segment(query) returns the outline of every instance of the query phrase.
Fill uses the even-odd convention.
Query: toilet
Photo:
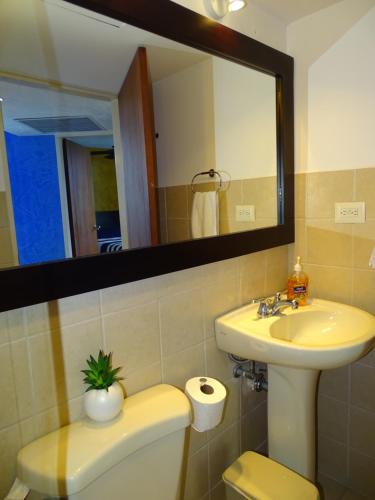
[[[17,463],[17,476],[31,491],[28,500],[67,498],[71,500],[114,500],[125,499],[175,500],[180,497],[180,492],[184,452],[185,430],[191,423],[191,412],[189,400],[181,391],[169,385],[162,384],[143,391],[125,399],[122,413],[115,419],[107,423],[98,423],[85,419],[64,427],[29,444],[19,452]]]
[[[227,468],[223,474],[223,480],[227,487],[227,500],[239,500],[245,498],[251,500],[319,500],[319,493],[314,484],[286,467],[266,457],[254,452],[249,451],[242,454],[231,466]]]
[[[31,490],[27,500],[63,499],[76,500],[176,500],[182,498],[181,489],[186,428],[191,424],[191,408],[188,398],[177,388],[161,383],[125,399],[123,409],[118,417],[107,423],[94,422],[87,418],[59,429],[29,444],[19,452],[17,460],[17,477]],[[236,498],[258,500],[319,500],[319,494],[315,486],[297,474],[273,461],[253,452],[246,452],[233,463],[223,474],[224,481],[228,486],[228,499]]]

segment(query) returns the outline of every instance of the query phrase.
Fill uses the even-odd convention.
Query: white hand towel
[[[217,191],[210,191],[208,192],[198,192],[194,193],[192,205],[191,225],[192,231],[192,237],[195,238],[205,237],[218,235],[219,219],[218,200]]]

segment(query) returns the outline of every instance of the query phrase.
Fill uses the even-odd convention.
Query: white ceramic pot
[[[84,394],[84,406],[87,416],[96,421],[103,422],[113,419],[120,413],[123,405],[124,396],[123,391],[119,383],[116,382],[108,388],[108,392],[106,389],[96,390],[92,390]]]

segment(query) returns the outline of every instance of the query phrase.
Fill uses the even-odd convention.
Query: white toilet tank
[[[19,452],[17,463],[18,478],[32,490],[31,499],[57,498],[62,497],[72,500],[177,500],[180,496],[180,488],[184,451],[185,430],[191,423],[190,405],[186,396],[180,390],[165,384],[155,386],[125,399],[122,413],[113,421],[106,423],[98,423],[85,419],[64,427],[29,444]]]

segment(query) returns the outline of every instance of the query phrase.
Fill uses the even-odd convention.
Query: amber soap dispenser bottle
[[[300,258],[298,255],[297,261],[294,267],[294,272],[288,277],[287,296],[288,300],[297,300],[300,306],[306,305],[308,293],[308,285],[309,279],[307,275],[302,271],[302,267],[300,263]]]

